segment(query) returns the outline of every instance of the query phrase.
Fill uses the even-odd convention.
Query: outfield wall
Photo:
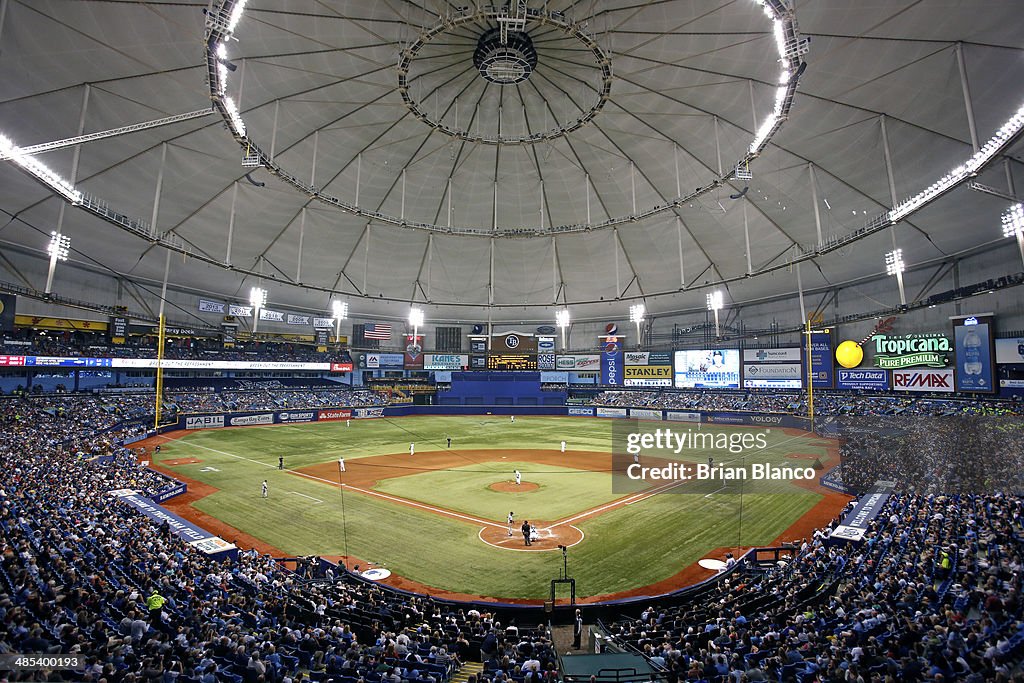
[[[786,414],[690,411],[593,406],[421,405],[406,405],[375,407],[344,407],[321,409],[192,414],[179,416],[178,422],[160,431],[193,430],[215,428],[361,419],[382,418],[424,415],[500,415],[593,417],[613,419],[627,419],[731,425],[795,428],[809,431],[810,423],[809,419]]]

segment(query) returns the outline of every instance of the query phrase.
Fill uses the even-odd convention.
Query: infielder
[[[515,483],[517,486],[521,485],[521,473],[517,468],[515,471],[514,469]]]

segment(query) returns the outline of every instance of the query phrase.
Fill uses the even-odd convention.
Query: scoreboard
[[[487,357],[487,368],[490,370],[505,370],[510,371],[537,370],[537,356],[534,354],[492,354]]]

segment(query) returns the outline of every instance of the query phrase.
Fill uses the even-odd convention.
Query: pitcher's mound
[[[490,490],[503,493],[512,493],[533,492],[540,488],[538,484],[531,482],[523,481],[518,485],[513,481],[503,481],[492,483],[489,487]]]

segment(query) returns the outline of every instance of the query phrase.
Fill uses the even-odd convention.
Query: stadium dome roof
[[[780,44],[790,59],[781,65],[773,18],[791,7],[780,0],[544,1],[501,5],[414,1],[250,0],[231,28],[221,2],[4,0],[0,24],[0,132],[22,148],[191,112],[203,115],[35,155],[84,194],[86,207],[65,210],[63,229],[72,239],[72,262],[95,273],[154,285],[164,277],[165,243],[189,256],[171,259],[171,285],[185,292],[244,300],[261,273],[275,305],[325,311],[334,291],[351,300],[353,312],[403,316],[406,301],[428,302],[432,320],[480,317],[465,307],[490,307],[494,319],[548,319],[550,306],[568,304],[576,317],[598,317],[642,298],[652,313],[704,309],[707,287],[723,281],[730,302],[749,303],[796,292],[795,260],[805,289],[852,284],[884,276],[884,254],[898,245],[910,269],[965,253],[1016,249],[999,228],[1008,200],[961,185],[888,228],[889,210],[972,157],[972,126],[982,147],[1024,105],[1024,56],[1018,2],[953,3],[936,0],[799,0]],[[4,279],[36,285],[63,201],[34,178],[7,162],[0,167]],[[1006,193],[1008,174],[1021,186],[1020,137],[1014,133],[983,166],[977,181]],[[786,67],[797,89],[777,131],[764,129],[786,84]],[[228,97],[237,107],[244,135],[225,104]]]

